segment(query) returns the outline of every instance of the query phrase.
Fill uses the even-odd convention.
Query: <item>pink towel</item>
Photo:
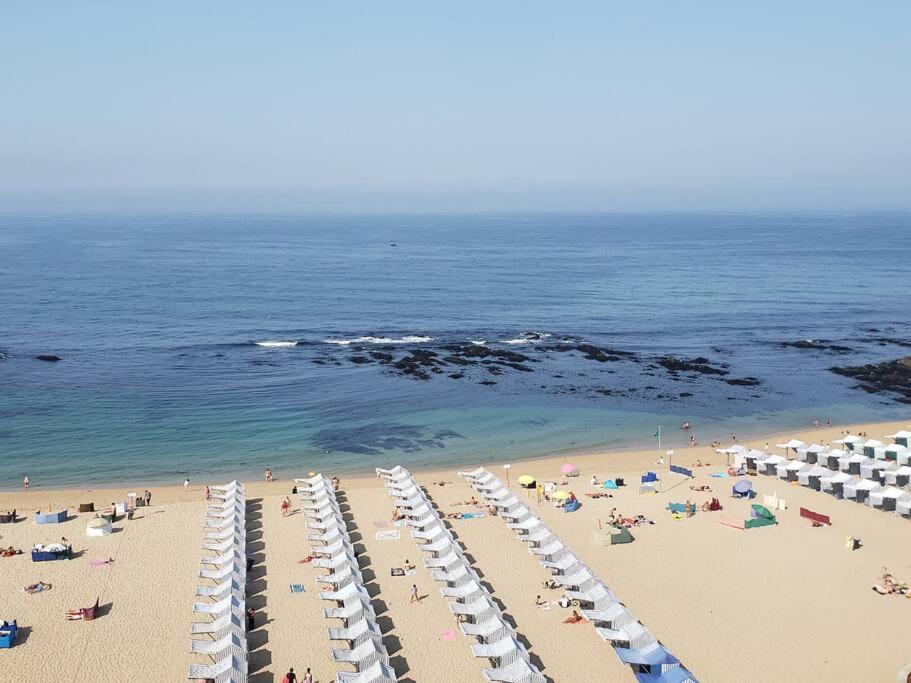
[[[99,567],[104,566],[110,564],[110,561],[107,559],[92,559],[88,561],[89,565],[93,567]]]
[[[450,641],[455,639],[455,631],[452,629],[443,629],[441,632],[442,639],[446,641]]]

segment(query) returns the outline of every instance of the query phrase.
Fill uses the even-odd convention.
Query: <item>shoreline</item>
[[[656,465],[659,454],[657,443],[653,449],[631,448],[614,449],[584,448],[507,460],[480,457],[455,464],[435,463],[421,467],[410,464],[409,468],[415,475],[446,478],[454,476],[456,470],[471,469],[482,465],[501,474],[500,467],[507,462],[514,477],[523,474],[525,470],[541,472],[551,463],[562,463],[572,459],[583,471],[594,472],[602,476],[607,472],[629,473],[647,468],[668,468]],[[84,498],[121,500],[130,490],[139,493],[146,488],[151,489],[156,500],[166,502],[195,501],[205,485],[223,483],[231,478],[192,481],[186,492],[182,484],[159,485],[151,481],[144,482],[111,480],[100,485],[44,488],[33,484],[29,491],[0,489],[0,508],[41,509],[48,501],[41,499],[49,495],[53,501],[80,493]],[[883,439],[886,434],[902,429],[911,429],[911,414],[907,420],[837,425],[827,427],[772,431],[757,437],[738,439],[738,443],[761,450],[767,442],[771,452],[780,452],[775,443],[791,438],[799,438],[808,442],[829,443],[844,432],[869,434],[871,438]],[[314,471],[312,464],[292,473],[276,472],[271,485],[261,480],[262,474],[243,480],[253,495],[279,494],[277,483],[293,485],[293,479]],[[694,447],[675,447],[668,449],[663,444],[661,453],[674,450],[672,461],[689,467],[696,458],[717,467],[720,457],[711,446],[700,444]],[[374,463],[361,469],[350,471],[321,470],[328,476],[337,474],[350,485],[357,487],[375,480]],[[387,467],[396,464],[383,461]],[[722,448],[731,445],[723,441]],[[681,431],[678,426],[673,433]]]

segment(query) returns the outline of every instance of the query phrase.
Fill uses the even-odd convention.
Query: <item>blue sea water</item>
[[[667,448],[684,440],[677,425],[687,418],[702,442],[807,425],[813,420],[900,419],[910,411],[883,394],[867,394],[826,368],[900,357],[911,335],[911,214],[787,214],[282,217],[278,216],[0,217],[0,488],[16,487],[26,473],[36,485],[73,486],[113,482],[171,482],[257,475],[268,465],[280,476],[315,470],[344,471],[398,462],[414,467],[498,460],[599,446],[622,447],[650,444],[657,425],[664,425]],[[370,353],[389,354],[395,361],[418,348],[446,357],[454,346],[473,343],[524,354],[520,367],[442,362],[425,380],[403,374]],[[670,374],[655,361],[668,354],[689,359],[702,356],[729,375]],[[823,340],[851,350],[798,349],[780,343],[805,339]],[[611,361],[588,360],[575,348],[584,343],[606,349]],[[732,386],[725,379],[759,379],[757,386]],[[36,361],[37,354],[58,354],[60,362]]]

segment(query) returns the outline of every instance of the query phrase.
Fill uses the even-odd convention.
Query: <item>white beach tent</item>
[[[785,450],[786,454],[789,449],[797,451],[797,450],[806,446],[805,442],[796,439],[792,439],[787,442],[782,444],[776,444],[777,447]]]
[[[864,438],[856,435],[848,434],[846,436],[834,441],[833,443],[842,445],[848,450],[854,451],[858,444],[863,442]]]
[[[877,447],[885,446],[886,445],[882,442],[874,439],[870,439],[861,444],[864,454],[868,457],[875,457],[874,450]]]
[[[821,486],[820,479],[825,476],[829,476],[832,474],[831,470],[820,465],[815,465],[798,473],[798,483],[803,486],[808,486],[818,491]]]
[[[911,466],[904,465],[895,469],[884,472],[884,479],[886,484],[902,487],[907,486],[911,478]]]
[[[851,475],[843,472],[837,472],[837,473],[821,478],[821,490],[837,497],[843,497],[843,491],[845,484],[852,480]]]
[[[870,506],[887,511],[896,511],[898,501],[911,500],[911,495],[896,487],[891,486],[882,490],[871,493],[869,497],[869,502]]]
[[[763,474],[772,475],[776,474],[776,467],[780,464],[789,462],[784,457],[777,455],[769,455],[763,459],[756,461],[756,465],[759,472]]]
[[[734,444],[727,448],[719,448],[715,449],[717,453],[727,455],[730,459],[733,455],[733,461],[729,460],[734,468],[738,468],[745,464],[745,460],[741,455],[747,452],[746,448],[739,444]]]
[[[901,465],[909,464],[909,459],[911,459],[911,449],[896,443],[884,448],[884,456],[886,460],[894,461]]]
[[[828,467],[830,470],[837,471],[839,467],[839,460],[848,456],[849,455],[847,451],[840,449],[831,449],[819,454],[818,462],[824,466]]]
[[[808,463],[799,460],[795,460],[778,466],[778,476],[789,481],[797,481],[800,472],[813,468],[814,466]],[[783,467],[784,472],[781,471]]]
[[[849,482],[845,484],[843,489],[845,499],[849,499],[861,503],[865,502],[872,492],[882,490],[882,485],[875,481],[868,479],[862,479]]]
[[[911,517],[911,497],[907,500],[898,500],[896,504],[896,514],[906,517]]]
[[[861,474],[860,467],[873,459],[858,453],[852,453],[846,457],[840,458],[839,461],[839,470],[843,472],[857,476]]]
[[[907,447],[909,446],[909,442],[911,442],[911,431],[904,430],[900,430],[894,434],[890,435],[885,438],[890,438],[894,440],[897,444]]]
[[[891,470],[897,469],[898,465],[889,461],[877,460],[873,460],[861,465],[861,476],[869,479],[873,479],[881,483],[884,481],[884,473]]]

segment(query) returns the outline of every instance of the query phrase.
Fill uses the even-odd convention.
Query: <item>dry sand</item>
[[[638,473],[654,467],[655,452],[604,453],[570,457],[583,474],[569,484],[584,504],[570,515],[532,499],[536,511],[646,625],[703,681],[892,681],[911,658],[907,637],[911,600],[879,596],[869,590],[885,564],[898,579],[911,580],[911,527],[907,520],[763,476],[752,479],[759,494],[776,492],[789,503],[777,526],[743,531],[719,525],[719,515],[748,518],[750,504],[730,498],[730,480],[711,478],[719,459],[708,447],[677,449],[675,463],[689,465],[698,458],[716,465],[698,470],[695,482],[665,472],[661,494],[638,495]],[[183,681],[191,658],[188,649],[205,502],[201,487],[155,487],[152,507],[138,509],[132,521],[118,521],[114,535],[87,539],[84,526],[92,514],[79,514],[62,525],[34,525],[34,510],[93,501],[97,509],[124,497],[126,489],[42,491],[0,494],[0,510],[17,507],[28,519],[0,527],[0,545],[21,547],[27,554],[0,561],[0,618],[17,618],[23,629],[14,648],[0,651],[0,681]],[[429,572],[420,566],[413,577],[392,577],[389,570],[407,559],[420,565],[421,554],[407,532],[398,540],[376,540],[377,528],[390,525],[391,502],[377,478],[367,475],[341,481],[353,538],[362,548],[361,561],[392,662],[402,681],[479,681],[486,662],[475,659]],[[297,562],[309,553],[304,518],[298,513],[282,519],[278,505],[292,485],[287,481],[249,483],[248,550],[258,561],[250,576],[248,603],[257,609],[257,629],[249,636],[251,681],[279,681],[290,665],[301,674],[308,665],[320,683],[332,681],[337,667],[329,659],[330,643],[318,594],[317,569]],[[564,625],[565,609],[540,610],[533,605],[546,573],[498,516],[452,521],[450,525],[541,669],[552,681],[634,680],[589,624]],[[657,524],[633,529],[635,543],[607,548],[593,544],[591,534],[614,506],[626,515],[643,514]],[[415,475],[442,512],[470,509],[452,505],[473,493],[454,471],[415,471]],[[712,495],[690,491],[690,483],[712,485],[726,510],[676,521],[663,509],[669,501],[705,501]],[[27,553],[32,543],[58,540],[63,535],[74,543],[75,559],[33,564]],[[629,484],[611,499],[592,500],[584,496],[592,473],[602,477],[625,474]],[[512,487],[520,473],[557,481],[562,457],[512,464]],[[841,431],[840,427],[753,439],[744,445],[759,447],[794,435],[807,441],[832,441]],[[66,622],[65,609],[89,605],[100,596],[103,616],[91,622]],[[832,516],[832,528],[813,528],[797,514],[801,505]],[[854,426],[878,438],[906,427],[906,423]],[[54,584],[47,593],[28,595],[18,589],[40,579]],[[411,582],[426,596],[418,605],[407,602]],[[844,548],[847,535],[861,538],[863,547],[853,553]],[[114,564],[93,569],[88,559],[113,557]],[[304,583],[306,593],[291,594],[289,584]],[[498,463],[486,463],[497,476],[505,474]],[[443,638],[453,628],[455,639]]]

